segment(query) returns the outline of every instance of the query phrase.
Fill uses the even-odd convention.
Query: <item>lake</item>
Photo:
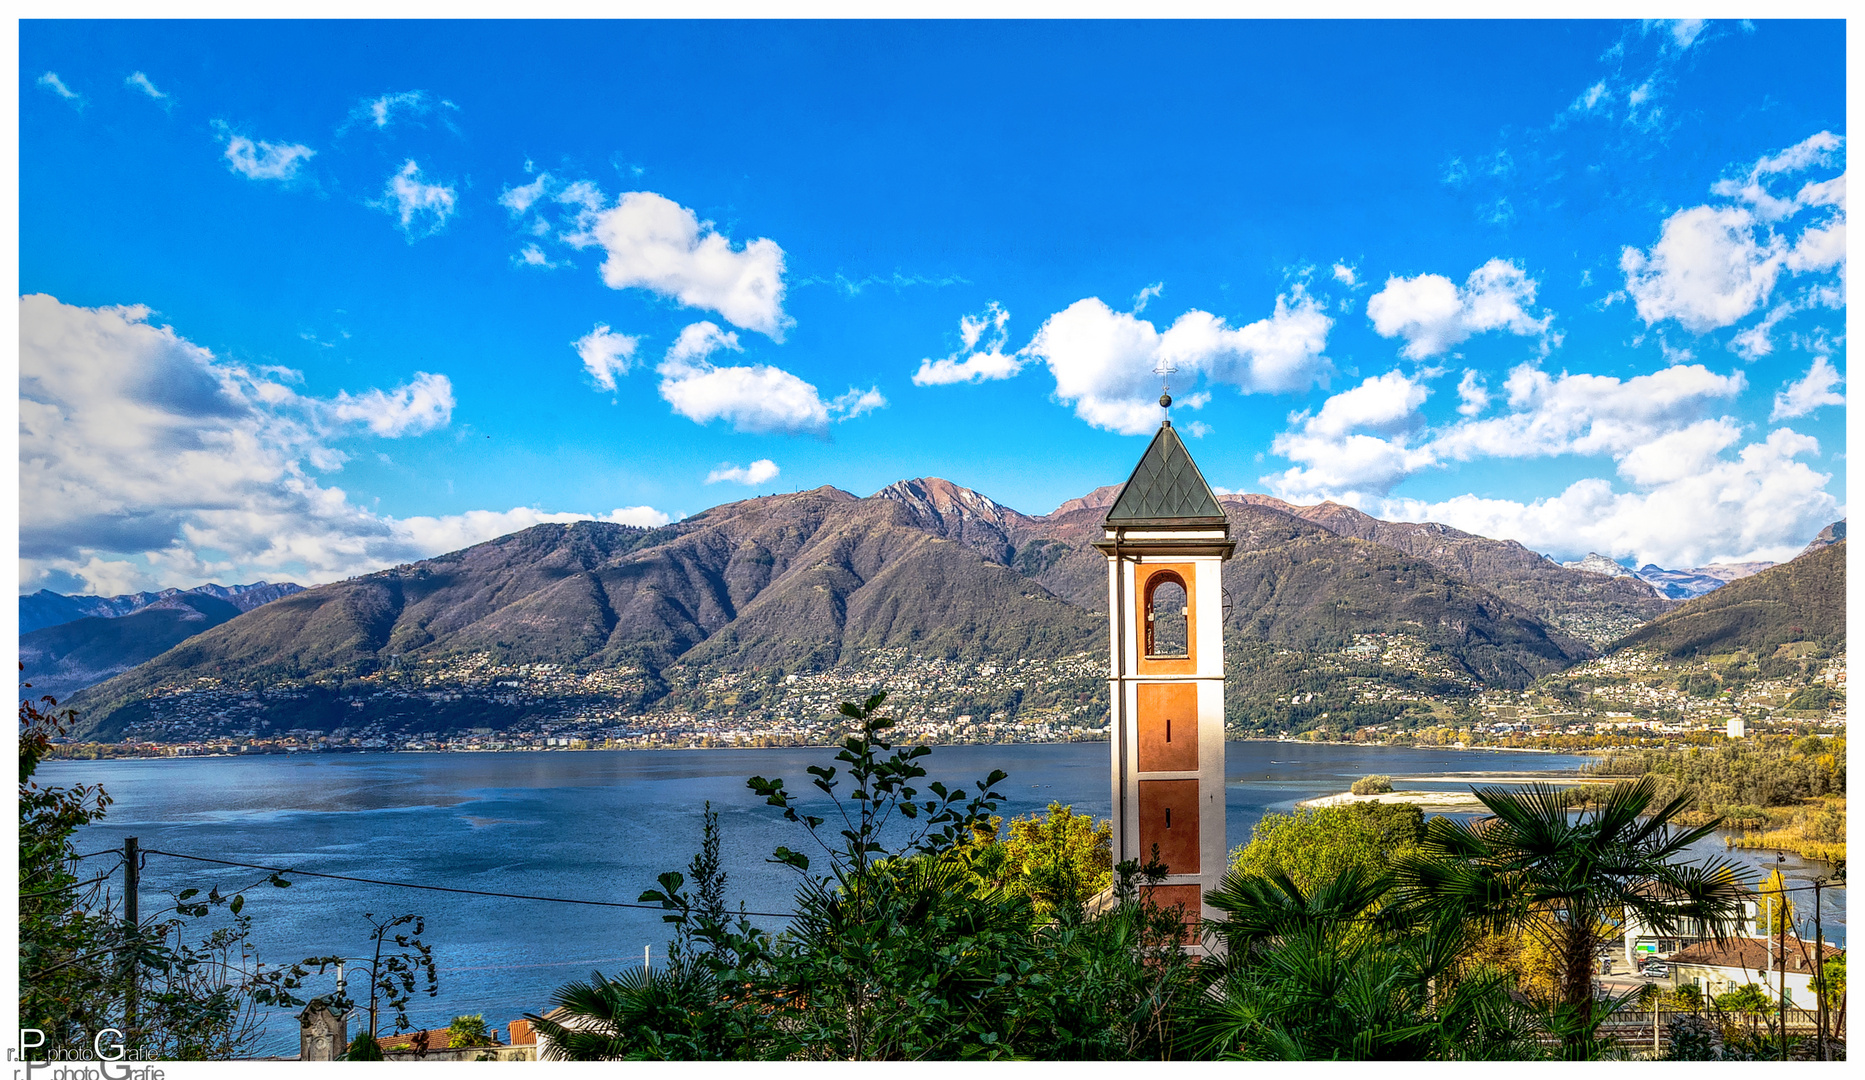
[[[831,763],[832,749],[783,749],[491,753],[394,753],[46,762],[39,771],[42,784],[102,783],[115,801],[104,822],[83,832],[80,852],[117,847],[131,834],[146,848],[336,874],[540,896],[631,902],[664,870],[684,868],[699,844],[702,805],[709,800],[720,813],[729,902],[755,910],[786,911],[796,874],[765,861],[777,844],[806,851],[807,836],[747,789],[747,776],[781,777],[814,795],[805,766]],[[662,958],[669,931],[656,911],[603,908],[429,892],[299,877],[291,889],[257,888],[247,893],[261,958],[272,963],[321,954],[361,954],[368,932],[362,914],[423,914],[442,980],[438,998],[417,997],[410,1014],[417,1026],[440,1026],[459,1013],[482,1013],[493,1027],[547,1007],[549,992],[569,979],[641,962],[644,945]],[[1462,791],[1486,773],[1570,775],[1588,759],[1573,755],[1247,741],[1227,745],[1227,834],[1230,848],[1242,845],[1264,813],[1290,810],[1300,800],[1341,791],[1369,772],[1390,774],[1407,789]],[[1110,812],[1107,743],[939,747],[923,761],[932,778],[966,786],[993,769],[1005,770],[1006,816],[1037,812],[1053,800],[1103,818]],[[264,874],[150,855],[142,878],[143,911],[159,910],[163,897],[186,887],[243,888]],[[281,1014],[272,1024],[268,1053],[296,1053],[296,1023]],[[1843,944],[1843,893],[1833,891],[1826,932]],[[1772,853],[1732,852],[1744,862],[1772,861]],[[1713,838],[1698,845],[1704,855],[1723,853]],[[1804,876],[1806,867],[1794,860],[1787,876]]]

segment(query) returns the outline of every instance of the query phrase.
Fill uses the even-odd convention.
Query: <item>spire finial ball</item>
[[[1172,403],[1172,399],[1169,393],[1162,393],[1159,399],[1159,405],[1163,408],[1170,408]]]

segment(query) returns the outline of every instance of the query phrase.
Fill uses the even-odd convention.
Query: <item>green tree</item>
[[[1052,802],[1044,814],[1017,818],[1008,822],[1008,836],[999,837],[1004,825],[999,817],[990,818],[988,831],[981,826],[969,843],[955,850],[965,857],[981,884],[1030,898],[1035,917],[1048,920],[1060,909],[1079,908],[1112,884],[1114,874],[1111,859],[1112,822],[1074,813],[1071,807]]]
[[[1582,811],[1570,812],[1566,795],[1540,783],[1519,791],[1476,789],[1476,794],[1493,816],[1468,825],[1432,818],[1419,850],[1400,854],[1393,864],[1404,902],[1411,910],[1452,914],[1472,924],[1526,933],[1543,941],[1555,958],[1556,999],[1548,1003],[1552,1026],[1561,1033],[1563,1056],[1572,1059],[1596,1057],[1604,1048],[1595,1033],[1617,1003],[1594,1001],[1593,961],[1602,943],[1628,911],[1663,935],[1681,934],[1687,924],[1698,923],[1716,940],[1737,930],[1746,891],[1734,864],[1724,859],[1696,865],[1684,861],[1689,845],[1713,832],[1716,822],[1686,831],[1671,825],[1690,803],[1687,794],[1654,806],[1656,785],[1648,778],[1612,786]]]
[[[450,1021],[448,1028],[448,1038],[447,1047],[452,1048],[467,1048],[493,1045],[495,1041],[489,1033],[483,1014],[458,1015]]]
[[[1295,810],[1292,814],[1267,814],[1253,829],[1251,842],[1233,855],[1232,868],[1243,874],[1265,877],[1281,872],[1304,890],[1314,890],[1356,868],[1368,876],[1383,874],[1396,854],[1415,845],[1423,831],[1423,817],[1416,805],[1372,803]]]

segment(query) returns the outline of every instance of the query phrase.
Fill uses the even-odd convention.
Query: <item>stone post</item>
[[[321,1002],[314,1002],[299,1014],[301,1029],[300,1061],[334,1061],[339,1059],[348,1048],[347,1027],[347,1014],[339,1017]]]

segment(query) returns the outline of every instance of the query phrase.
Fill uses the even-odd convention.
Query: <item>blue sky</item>
[[[1790,555],[1844,510],[1844,32],[1842,23],[249,23],[25,22],[20,33],[21,587],[103,592],[263,577],[317,583],[453,549],[544,520],[586,515],[647,525],[749,495],[831,484],[864,496],[902,477],[941,475],[1031,514],[1125,477],[1159,418],[1157,365],[1171,363],[1176,422],[1213,485],[1310,503],[1329,497],[1393,519],[1434,519],[1571,559],[1590,551],[1670,566]]]

